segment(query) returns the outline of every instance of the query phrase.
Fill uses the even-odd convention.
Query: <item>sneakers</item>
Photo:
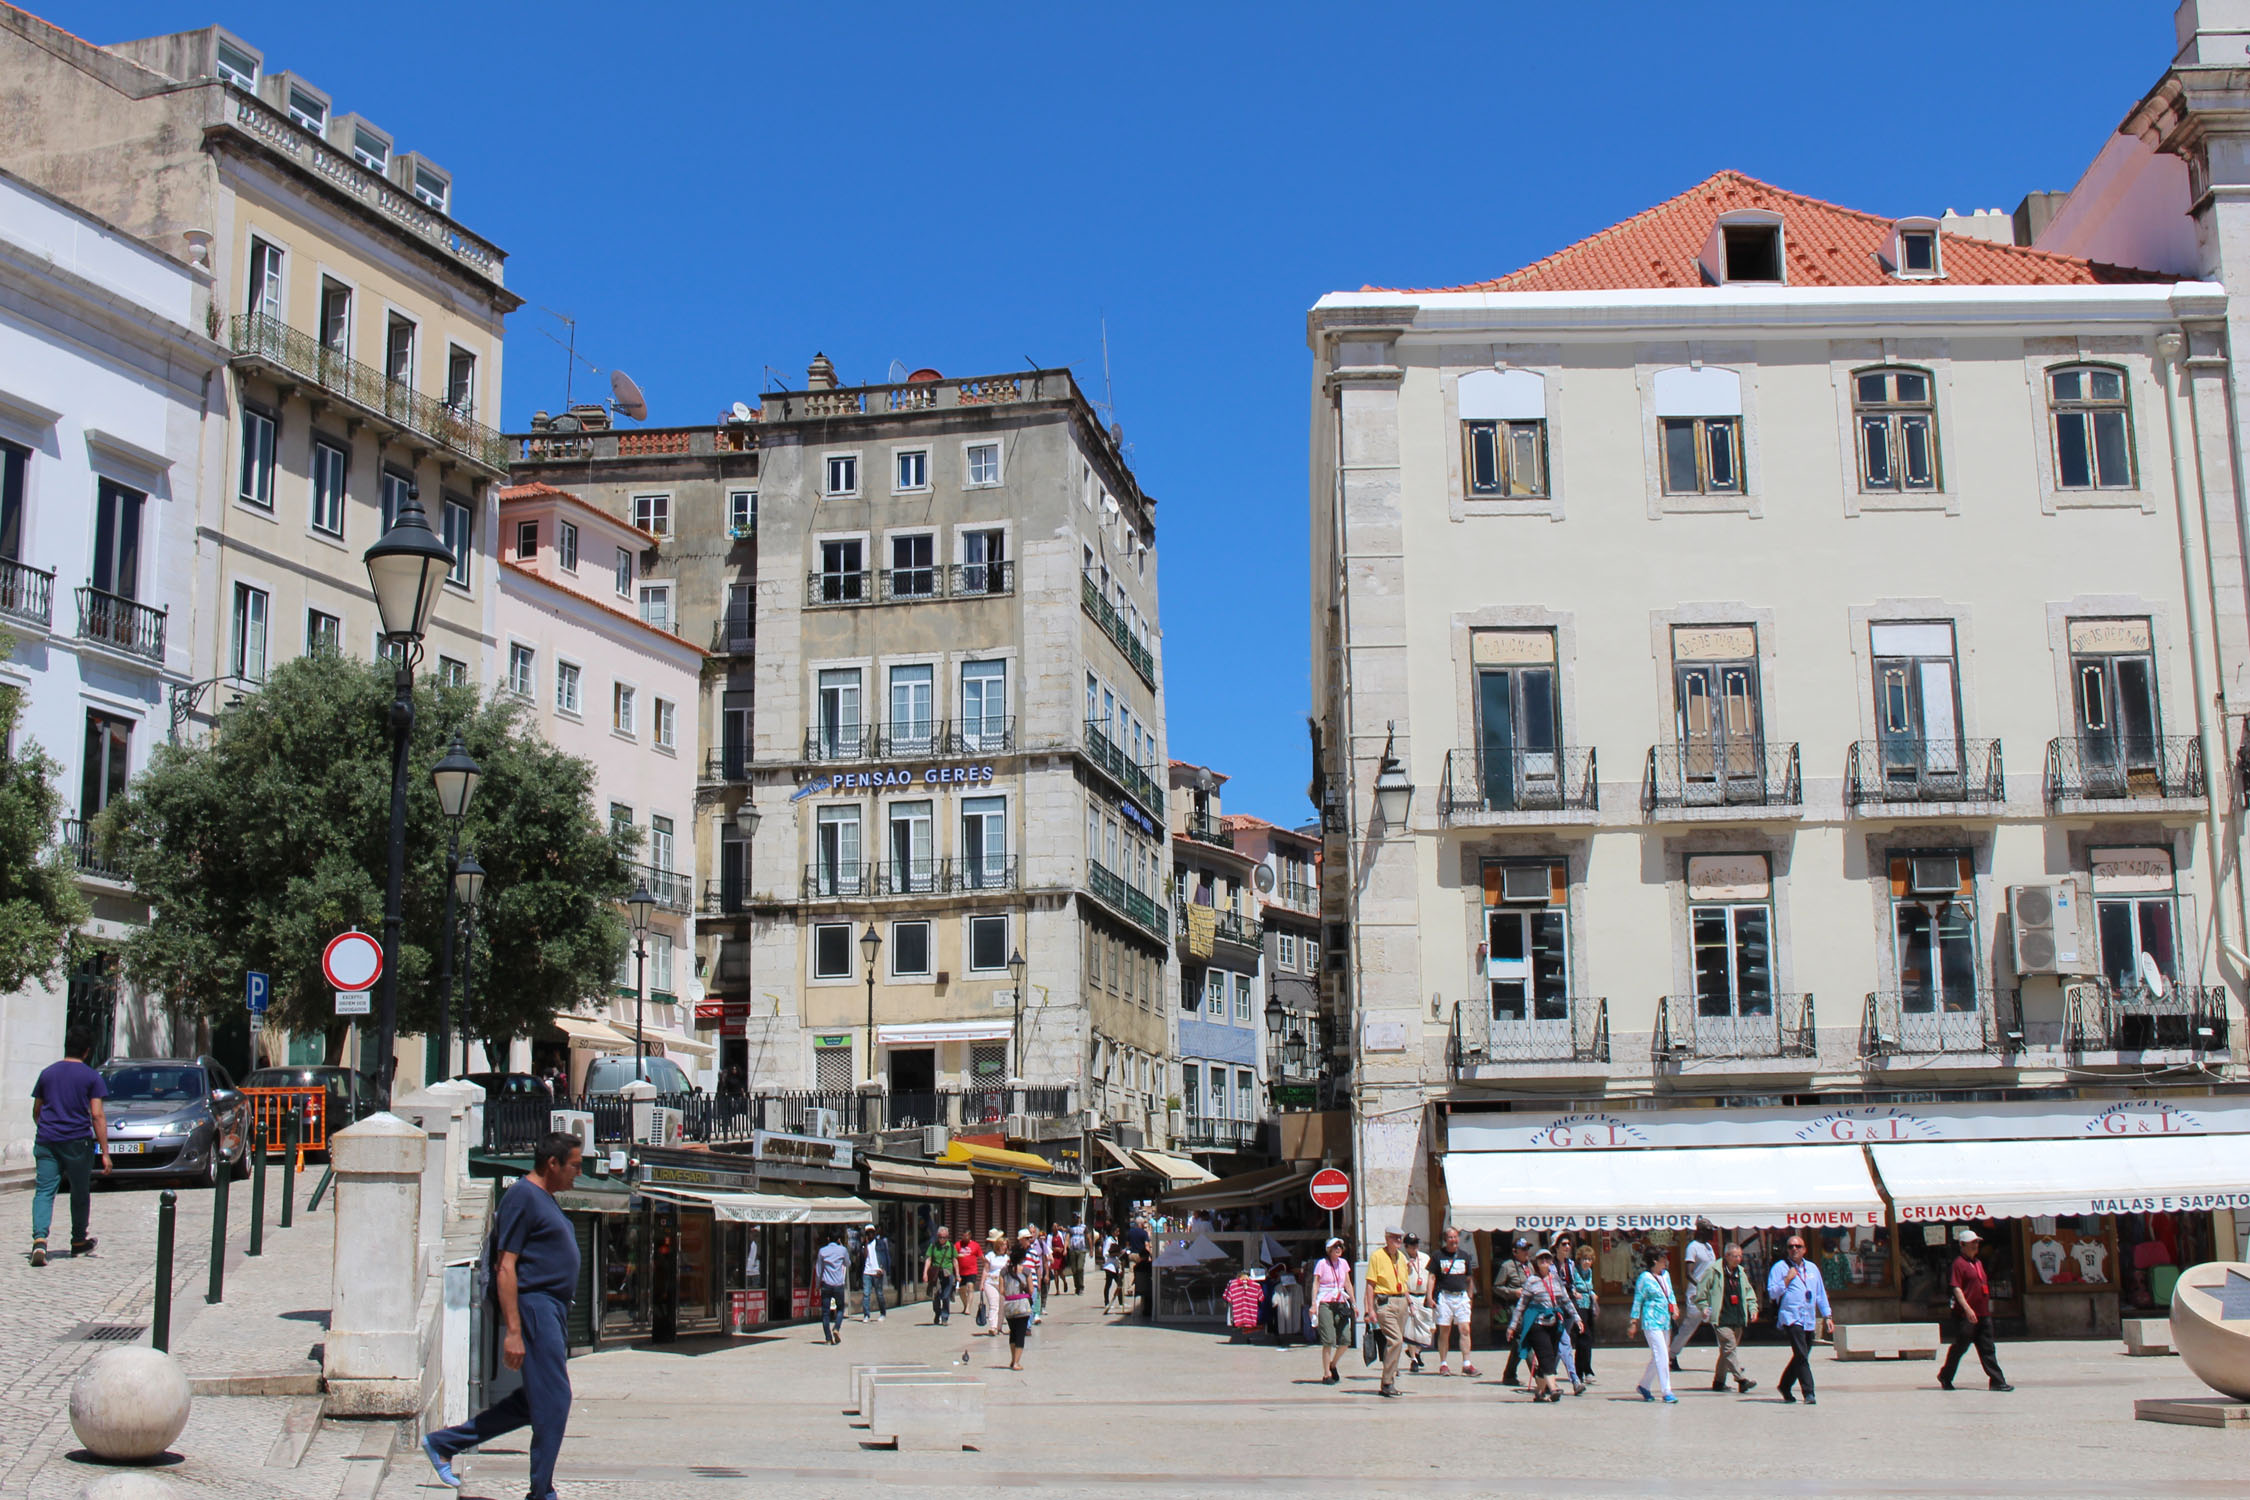
[[[1661,1398],[1664,1404],[1678,1404],[1678,1399],[1675,1395],[1667,1394]]]
[[[1940,1388],[1949,1392],[1954,1389],[1952,1377],[1944,1374],[1940,1374],[1937,1382]]]
[[[1385,1398],[1398,1398],[1403,1394],[1394,1386],[1384,1386],[1379,1389],[1378,1395]]]
[[[457,1490],[462,1488],[462,1482],[453,1469],[448,1458],[439,1453],[430,1437],[426,1436],[421,1441],[422,1450],[432,1467],[439,1482],[448,1487]]]
[[[1759,1384],[1754,1380],[1745,1379],[1738,1382],[1738,1394],[1746,1395]]]
[[[1995,1392],[2009,1392],[2015,1390],[2012,1385],[2003,1380],[1992,1383],[1989,1388]]]
[[[1437,1370],[1438,1375],[1442,1377],[1448,1376],[1452,1373],[1448,1364],[1441,1361]]]
[[[71,1252],[73,1258],[90,1255],[95,1249],[97,1242],[95,1237],[90,1236],[82,1241],[72,1241]]]
[[[48,1263],[48,1255],[47,1242],[43,1239],[34,1239],[30,1257],[30,1264],[35,1267],[45,1267]]]
[[[1322,1377],[1321,1383],[1329,1385],[1340,1384],[1341,1377],[1338,1372],[1331,1370]]]
[[[1480,1372],[1477,1367],[1470,1363],[1464,1362],[1463,1369],[1464,1376],[1474,1378],[1479,1376]]]
[[[1787,1391],[1779,1392],[1781,1401],[1786,1404],[1796,1404],[1798,1398]]]
[[[1644,1386],[1637,1386],[1636,1389],[1641,1398],[1646,1402],[1652,1402],[1655,1398],[1649,1390]]]
[[[1810,1406],[1817,1405],[1817,1397],[1809,1392],[1804,1398],[1804,1404]]]

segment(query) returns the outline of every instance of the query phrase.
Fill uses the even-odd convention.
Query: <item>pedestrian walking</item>
[[[1532,1270],[1524,1278],[1507,1325],[1507,1336],[1528,1358],[1532,1373],[1532,1402],[1560,1400],[1560,1382],[1564,1377],[1559,1343],[1567,1321],[1575,1316],[1566,1286],[1556,1274],[1554,1251],[1543,1247],[1534,1253]]]
[[[1084,1291],[1088,1245],[1088,1230],[1082,1219],[1071,1223],[1066,1232],[1067,1249],[1066,1267],[1072,1283],[1073,1295],[1083,1295]]]
[[[1957,1235],[1958,1252],[1950,1270],[1950,1285],[1956,1328],[1937,1383],[1949,1392],[1964,1353],[1973,1346],[1992,1391],[2003,1392],[2014,1390],[2005,1378],[1997,1358],[1991,1318],[1989,1281],[1981,1260],[1982,1237],[1966,1227]]]
[[[1001,1308],[1006,1324],[1011,1370],[1020,1370],[1025,1343],[1033,1320],[1035,1282],[1028,1249],[1020,1245],[1009,1255],[1001,1275]]]
[[[874,1223],[864,1226],[861,1243],[859,1268],[861,1285],[862,1322],[888,1317],[884,1291],[885,1282],[893,1277],[894,1271],[890,1244],[887,1236],[881,1234]]]
[[[1741,1340],[1760,1314],[1753,1276],[1744,1265],[1740,1243],[1727,1243],[1719,1258],[1706,1267],[1691,1293],[1691,1304],[1714,1327],[1718,1351],[1711,1388],[1723,1392],[1730,1377],[1735,1381],[1739,1394],[1746,1394],[1758,1384],[1747,1376],[1739,1355]]]
[[[1406,1289],[1408,1304],[1405,1320],[1406,1332],[1406,1349],[1413,1373],[1423,1373],[1423,1352],[1434,1343],[1434,1279],[1428,1255],[1421,1250],[1418,1235],[1410,1233],[1404,1237],[1404,1252],[1408,1266]]]
[[[1322,1384],[1340,1384],[1341,1377],[1336,1368],[1341,1353],[1355,1342],[1356,1325],[1352,1316],[1353,1274],[1351,1263],[1343,1256],[1344,1240],[1332,1237],[1325,1244],[1323,1256],[1313,1266],[1314,1312],[1322,1355]]]
[[[956,1273],[957,1253],[948,1226],[939,1225],[934,1239],[925,1251],[925,1278],[931,1290],[932,1322],[934,1326],[945,1326],[949,1321]]]
[[[995,1228],[989,1231],[982,1255],[981,1303],[979,1317],[983,1333],[988,1336],[1000,1336],[1005,1330],[1001,1307],[1000,1283],[1010,1250],[1004,1232]]]
[[[1645,1267],[1636,1280],[1628,1330],[1629,1334],[1637,1331],[1650,1349],[1649,1365],[1637,1390],[1645,1402],[1661,1399],[1668,1404],[1677,1404],[1670,1385],[1670,1334],[1678,1313],[1678,1300],[1673,1289],[1668,1269],[1669,1249],[1663,1245],[1650,1246]]]
[[[1578,1246],[1575,1261],[1567,1270],[1574,1303],[1578,1313],[1581,1330],[1573,1341],[1575,1375],[1580,1387],[1594,1384],[1593,1349],[1598,1310],[1598,1294],[1596,1286],[1596,1248],[1589,1239]]]
[[[1833,1330],[1831,1306],[1819,1266],[1806,1258],[1806,1241],[1793,1233],[1785,1244],[1784,1259],[1775,1263],[1768,1274],[1767,1298],[1776,1308],[1776,1322],[1791,1344],[1792,1354],[1776,1387],[1783,1402],[1794,1404],[1793,1388],[1800,1388],[1806,1405],[1818,1404],[1809,1352],[1817,1332]]]
[[[30,1264],[39,1268],[49,1264],[48,1241],[55,1194],[68,1183],[72,1258],[92,1253],[97,1243],[90,1229],[91,1180],[97,1153],[103,1173],[112,1171],[104,1104],[109,1090],[101,1074],[89,1065],[94,1042],[81,1032],[66,1040],[65,1056],[41,1071],[31,1093],[36,1124],[34,1148],[35,1176]],[[218,1154],[221,1144],[214,1139],[212,1151]]]
[[[1439,1252],[1433,1259],[1430,1301],[1435,1325],[1435,1347],[1439,1358],[1438,1375],[1449,1377],[1448,1340],[1457,1336],[1464,1375],[1474,1377],[1480,1374],[1472,1359],[1471,1336],[1473,1290],[1477,1261],[1473,1250],[1465,1243],[1459,1227],[1449,1225],[1443,1233]]]
[[[1113,1302],[1121,1312],[1126,1299],[1123,1283],[1124,1258],[1125,1254],[1123,1243],[1115,1233],[1104,1234],[1100,1252],[1100,1263],[1104,1278],[1102,1311],[1105,1315],[1110,1312]]]
[[[1405,1346],[1408,1272],[1410,1266],[1403,1249],[1404,1233],[1399,1227],[1386,1228],[1384,1247],[1371,1255],[1366,1272],[1366,1300],[1363,1310],[1366,1321],[1376,1328],[1382,1346],[1380,1396],[1398,1397],[1397,1377]]]
[[[979,1244],[972,1234],[964,1233],[955,1242],[955,1272],[961,1311],[964,1315],[970,1313],[980,1286],[982,1267],[982,1254]]]
[[[1571,1381],[1573,1396],[1583,1396],[1586,1382],[1578,1375],[1575,1343],[1591,1338],[1591,1329],[1579,1322],[1571,1282],[1574,1261],[1573,1240],[1567,1232],[1559,1232],[1552,1241],[1552,1274],[1560,1285],[1566,1302],[1566,1311],[1559,1323],[1557,1345],[1558,1375]]]
[[[457,1454],[530,1425],[528,1500],[555,1500],[554,1474],[572,1403],[568,1367],[568,1310],[577,1287],[581,1259],[576,1234],[555,1196],[572,1188],[580,1170],[582,1151],[579,1136],[557,1132],[545,1135],[534,1149],[532,1172],[516,1181],[502,1196],[488,1250],[491,1291],[504,1324],[502,1363],[522,1374],[522,1386],[465,1423],[427,1434],[422,1447],[440,1482],[458,1490],[463,1484],[451,1465]]]
[[[827,1344],[840,1344],[840,1328],[846,1317],[846,1292],[850,1273],[851,1261],[843,1230],[835,1230],[816,1254],[816,1280],[821,1301],[823,1330]]]
[[[1046,1236],[1035,1227],[1027,1226],[1019,1232],[1018,1246],[1024,1253],[1025,1267],[1030,1280],[1033,1303],[1031,1315],[1034,1325],[1042,1320],[1047,1286],[1047,1268],[1048,1250]]]
[[[1684,1249],[1681,1287],[1690,1291],[1700,1284],[1701,1278],[1719,1256],[1714,1243],[1718,1234],[1717,1227],[1708,1220],[1699,1218],[1693,1235]],[[1704,1310],[1691,1299],[1672,1335],[1669,1350],[1669,1368],[1674,1371],[1680,1370],[1679,1354],[1706,1320]]]
[[[1493,1290],[1496,1308],[1514,1306],[1531,1265],[1532,1240],[1519,1235],[1513,1242],[1511,1259],[1500,1264],[1495,1274]],[[1513,1386],[1520,1385],[1519,1374],[1520,1352],[1511,1342],[1501,1378],[1503,1384]]]

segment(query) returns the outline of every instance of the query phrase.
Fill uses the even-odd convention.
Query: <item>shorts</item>
[[[1354,1335],[1355,1321],[1350,1305],[1342,1302],[1320,1303],[1317,1312],[1319,1339],[1323,1347],[1350,1347],[1355,1341]]]
[[[1438,1292],[1435,1299],[1435,1324],[1440,1327],[1456,1325],[1467,1329],[1471,1323],[1471,1314],[1469,1294],[1465,1292]]]
[[[1007,1341],[1012,1348],[1021,1349],[1025,1346],[1031,1319],[1029,1315],[1019,1315],[1007,1317]]]

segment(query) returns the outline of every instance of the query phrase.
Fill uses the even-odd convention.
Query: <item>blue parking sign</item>
[[[255,971],[246,971],[246,1000],[248,1011],[261,1016],[267,1012],[270,983],[269,977],[266,973]]]

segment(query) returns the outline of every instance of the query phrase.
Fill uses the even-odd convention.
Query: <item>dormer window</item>
[[[355,127],[352,144],[352,154],[362,165],[378,173],[387,171],[390,153],[390,143],[364,126]]]
[[[292,85],[287,92],[287,111],[291,119],[304,128],[317,134],[325,132],[328,115],[328,106],[326,102],[305,89]]]
[[[1925,218],[1900,220],[1895,226],[1884,256],[1893,275],[1901,279],[1936,279],[1942,276],[1942,252],[1937,221]]]
[[[1725,278],[1728,283],[1747,282],[1777,283],[1784,280],[1782,266],[1781,225],[1777,224],[1728,225],[1723,227],[1723,245],[1725,261]]]
[[[222,81],[250,91],[256,91],[260,72],[260,61],[255,55],[222,38],[217,41],[213,72]]]
[[[450,186],[449,179],[427,167],[418,165],[412,174],[412,193],[431,208],[446,212]]]

